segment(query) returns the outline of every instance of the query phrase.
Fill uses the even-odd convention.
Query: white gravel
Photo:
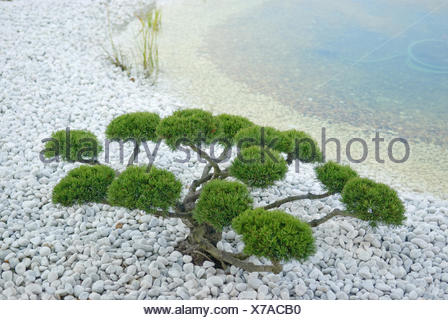
[[[38,155],[43,147],[41,140],[48,137],[51,132],[67,127],[92,130],[103,141],[106,124],[116,116],[126,112],[142,110],[154,111],[164,116],[184,105],[169,94],[169,81],[162,78],[157,87],[137,78],[133,81],[105,60],[101,47],[105,40],[106,1],[35,1],[15,0],[11,2],[0,2],[0,115],[0,299],[230,299],[448,299],[448,250],[447,245],[448,203],[426,195],[399,193],[406,205],[408,218],[404,227],[394,229],[383,227],[373,230],[358,221],[338,218],[314,229],[318,252],[305,263],[293,262],[286,264],[281,274],[249,273],[234,267],[226,274],[207,261],[202,267],[193,265],[190,258],[174,250],[177,242],[185,238],[189,230],[177,219],[159,219],[140,212],[98,204],[92,204],[65,208],[51,203],[52,188],[71,169],[79,165],[62,162],[47,164],[41,162]],[[287,195],[322,191],[310,165],[302,165],[300,174],[295,174],[292,168],[285,181],[265,191],[253,190],[254,202],[261,205]],[[202,165],[193,160],[186,164],[174,163],[173,159],[179,156],[162,146],[155,164],[173,171],[186,185],[199,176]],[[322,215],[340,205],[336,196],[320,201],[305,201],[283,205],[283,209],[306,219]],[[134,9],[142,5],[139,1],[126,0],[110,3],[111,20],[119,23],[128,22]],[[226,229],[220,247],[238,252],[244,246],[233,230]],[[113,168],[123,169],[116,156],[111,158]]]

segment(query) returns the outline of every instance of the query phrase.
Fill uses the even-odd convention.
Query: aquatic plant
[[[110,49],[103,48],[109,60],[116,66],[130,74],[132,69],[142,72],[145,77],[153,79],[153,83],[156,81],[159,73],[159,61],[158,36],[161,29],[162,19],[161,10],[153,5],[144,13],[136,17],[140,25],[139,31],[132,41],[126,48],[115,41],[112,35],[111,25],[109,15],[107,13],[108,36]]]
[[[156,79],[159,71],[158,35],[161,27],[161,13],[160,9],[153,7],[143,15],[137,17],[141,25],[141,28],[139,33],[140,39],[138,46],[139,50],[140,62],[143,68],[145,76],[149,77],[154,75]]]
[[[160,121],[156,115],[147,113],[122,115],[111,122],[105,131],[110,138],[132,138],[139,141],[161,139],[174,151],[180,144],[196,153],[206,162],[201,175],[190,183],[183,198],[181,194],[182,184],[171,172],[152,166],[130,166],[116,177],[112,169],[103,166],[83,167],[73,170],[53,189],[53,201],[65,205],[90,201],[101,202],[130,209],[139,209],[158,217],[179,218],[189,227],[190,233],[183,242],[182,251],[197,258],[204,257],[214,261],[224,269],[231,265],[255,272],[282,272],[282,263],[295,259],[304,261],[316,251],[312,229],[335,217],[356,218],[375,226],[379,224],[394,226],[401,225],[405,220],[403,204],[395,191],[386,185],[362,178],[350,167],[331,162],[319,165],[316,169],[316,175],[326,189],[325,193],[293,195],[254,208],[251,195],[252,187],[267,188],[286,175],[288,163],[284,158],[291,152],[291,138],[306,135],[300,132],[282,132],[272,128],[266,131],[268,140],[282,138],[278,151],[256,143],[264,139],[255,131],[260,129],[244,118],[227,116],[214,116],[210,113],[199,109],[189,109],[176,112]],[[303,200],[323,199],[340,193],[345,209],[336,208],[311,220],[294,216],[278,208],[287,203]],[[239,145],[237,137],[244,138],[253,137],[251,145],[239,149],[240,154],[224,169],[220,160],[227,155],[228,145],[216,160],[203,150],[202,145],[191,142],[198,135],[204,143],[211,143],[216,136],[227,137],[231,146]],[[231,227],[241,236],[245,246],[242,253],[234,253],[219,249],[218,243],[221,239],[223,229]],[[247,260],[251,255],[271,260],[270,264],[255,264]]]

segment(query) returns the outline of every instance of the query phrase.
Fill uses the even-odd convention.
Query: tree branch
[[[198,191],[195,190],[201,185],[210,180],[214,178],[223,179],[227,178],[229,175],[229,173],[227,169],[222,170],[216,177],[213,173],[208,173],[208,174],[204,176],[205,171],[206,173],[207,166],[204,170],[203,176],[199,179],[198,180],[194,180],[191,185],[188,193],[185,197],[182,203],[186,210],[192,210],[192,208],[188,207],[188,204],[194,203],[199,197],[202,189]]]
[[[150,214],[158,217],[169,218],[176,218],[187,219],[191,216],[190,213],[186,212],[182,212],[178,210],[173,211],[175,212],[170,211],[160,210],[155,210],[148,213]]]
[[[222,263],[224,262],[235,266],[243,269],[250,272],[267,272],[280,273],[282,270],[282,266],[279,262],[274,262],[273,265],[256,265],[250,262],[243,261],[239,258],[247,258],[247,256],[242,254],[235,254],[220,250],[215,247],[209,240],[204,237],[204,228],[199,227],[192,229],[190,235],[193,239],[194,243],[198,244],[200,248]]]
[[[203,158],[213,167],[215,176],[221,172],[221,170],[219,166],[207,153],[196,146],[195,146],[192,144],[188,146],[194,151],[202,158]]]
[[[332,193],[328,193],[320,194],[313,194],[309,193],[304,195],[291,196],[281,200],[274,202],[263,207],[266,210],[279,207],[283,204],[294,201],[308,199],[312,200],[313,199],[320,199],[325,198],[332,195]]]
[[[325,216],[321,218],[312,220],[309,222],[308,223],[311,227],[315,227],[327,221],[336,216],[352,217],[356,217],[356,216],[348,212],[337,209],[334,209],[334,210]]]
[[[256,265],[250,262],[243,261],[233,254],[231,253],[220,250],[208,243],[208,241],[204,239],[204,245],[203,249],[207,251],[210,255],[219,260],[243,269],[250,272],[269,272],[278,273],[282,271],[282,264],[264,265]]]

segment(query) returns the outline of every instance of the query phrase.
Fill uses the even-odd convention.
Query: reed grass
[[[161,26],[161,18],[162,18],[160,9],[154,7],[143,16],[137,16],[138,19],[141,25],[141,29],[139,34],[140,38],[138,49],[139,59],[144,72],[147,77],[153,76],[157,78],[159,70],[158,36]]]
[[[108,59],[116,66],[130,74],[132,68],[142,72],[145,77],[152,78],[155,82],[159,73],[159,62],[158,37],[161,27],[161,10],[153,6],[143,14],[136,16],[139,22],[140,26],[137,36],[132,39],[133,43],[130,43],[129,48],[123,49],[113,39],[109,14],[108,12],[107,16],[109,46],[111,48],[108,50],[104,48]]]

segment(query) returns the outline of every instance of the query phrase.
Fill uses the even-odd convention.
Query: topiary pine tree
[[[322,162],[321,153],[316,143],[305,132],[293,130],[283,132],[273,128],[263,128],[242,117],[224,114],[217,116],[199,109],[179,110],[162,120],[155,114],[145,112],[123,115],[113,120],[107,128],[106,135],[112,139],[135,139],[139,144],[147,140],[156,141],[161,139],[173,150],[182,145],[190,148],[206,161],[201,177],[191,182],[186,195],[181,199],[182,184],[171,172],[154,167],[151,162],[148,166],[134,166],[132,158],[126,170],[119,174],[104,165],[84,166],[73,170],[53,189],[53,202],[67,206],[77,203],[100,202],[132,209],[139,209],[156,216],[167,218],[179,218],[189,227],[190,232],[184,244],[184,252],[192,255],[196,253],[215,261],[225,268],[231,265],[250,271],[279,273],[282,269],[282,263],[294,259],[303,261],[316,251],[312,229],[337,216],[357,218],[374,226],[381,224],[394,226],[401,225],[405,220],[403,204],[395,191],[386,185],[362,178],[351,168],[334,162],[321,163],[315,168],[316,176],[327,191],[321,194],[307,194],[291,196],[254,209],[251,193],[259,188],[266,188],[283,179],[291,162],[298,159],[309,162]],[[340,193],[342,203],[346,206],[345,210],[335,209],[325,216],[308,221],[304,221],[279,209],[285,203],[307,199],[321,199]],[[231,227],[241,236],[245,246],[243,251],[237,254],[217,249],[223,228]],[[214,158],[202,149],[202,144],[208,144],[215,142],[225,146],[221,156]],[[233,146],[238,146],[238,155],[225,169],[221,163]],[[256,265],[246,260],[251,256],[263,257],[272,261],[267,265]],[[297,148],[304,140],[308,143],[302,153]]]

